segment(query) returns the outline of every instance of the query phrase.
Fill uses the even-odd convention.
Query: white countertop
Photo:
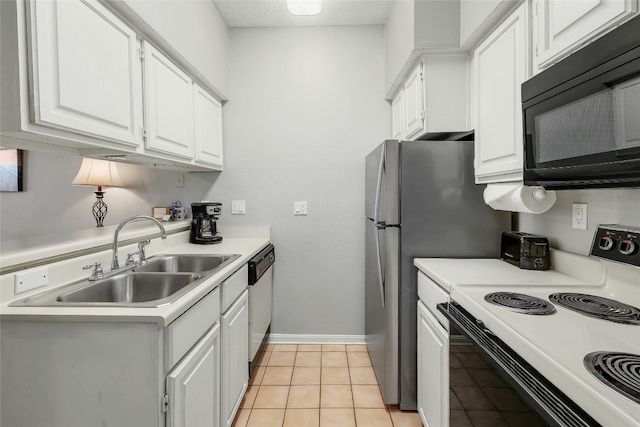
[[[584,285],[591,283],[595,284],[602,282],[602,265],[596,260],[584,262],[583,257],[560,251],[551,250],[552,257],[551,261],[552,269],[547,271],[541,271],[523,270],[513,265],[498,259],[474,259],[418,258],[414,260],[414,265],[448,292],[451,292],[452,286],[457,284],[472,285],[569,285],[577,284]],[[580,266],[572,267],[572,263],[580,262]]]
[[[168,325],[187,309],[215,288],[256,254],[270,243],[270,234],[269,227],[230,227],[223,230],[224,239],[220,244],[202,245],[188,243],[188,230],[169,237],[166,241],[152,240],[149,256],[160,254],[239,254],[240,257],[195,288],[171,304],[157,308],[149,307],[37,307],[23,306],[9,307],[10,302],[41,292],[61,288],[66,283],[74,282],[79,279],[78,274],[89,277],[85,272],[81,272],[81,266],[95,259],[109,260],[111,251],[109,250],[59,262],[50,266],[50,277],[53,282],[56,275],[67,279],[60,279],[62,284],[57,284],[15,296],[10,301],[3,298],[4,302],[0,307],[0,320],[5,321],[60,321],[155,322],[162,326]],[[13,284],[12,274],[0,275],[3,294],[9,293]]]

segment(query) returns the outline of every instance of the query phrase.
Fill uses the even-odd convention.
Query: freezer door
[[[399,142],[394,140],[390,140],[384,142],[380,145],[367,156],[365,160],[366,165],[365,182],[365,216],[377,223],[399,225],[399,211],[400,207],[399,200],[399,172],[398,168],[399,146]]]
[[[386,404],[396,404],[398,393],[398,342],[397,281],[398,267],[397,263],[398,247],[398,227],[392,227],[386,228],[375,224],[370,220],[366,219],[365,290],[365,337],[369,352],[380,389]]]

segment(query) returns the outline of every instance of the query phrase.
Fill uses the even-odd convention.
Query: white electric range
[[[640,426],[640,308],[640,268],[599,258],[580,256],[552,250],[552,271],[525,271],[499,260],[424,259],[415,261],[416,266],[450,294],[450,301],[474,318],[474,323],[490,337],[495,336],[559,390],[591,418],[582,424],[563,421],[560,415],[557,425],[598,425],[615,427]],[[628,388],[618,391],[605,384],[585,366],[585,357],[596,352],[617,353],[604,358],[623,370],[623,380],[629,382]],[[622,322],[591,317],[563,306],[550,296],[557,293],[569,293],[569,302],[582,299],[592,308],[606,306],[607,301],[596,301],[598,296],[624,304],[619,308],[605,307],[610,312],[632,311]],[[524,314],[487,301],[485,296],[497,292],[499,302],[515,301],[517,307],[542,304],[554,311],[550,314],[542,315]],[[521,301],[520,294],[540,299],[540,302]],[[631,253],[634,258],[640,256],[636,247]],[[601,236],[594,239],[596,245],[601,245]],[[573,298],[573,294],[584,294],[589,296]],[[519,294],[505,296],[502,292]],[[637,231],[634,235],[637,244],[638,235]]]

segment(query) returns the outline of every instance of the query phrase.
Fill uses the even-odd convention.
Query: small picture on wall
[[[0,191],[5,192],[12,192],[23,191],[23,150],[17,149],[0,148]]]

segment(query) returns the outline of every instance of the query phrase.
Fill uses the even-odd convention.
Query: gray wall
[[[24,162],[25,191],[16,193],[6,192],[0,193],[0,240],[10,240],[25,237],[64,232],[95,227],[96,223],[91,212],[91,208],[96,199],[95,194],[97,187],[72,186],[71,182],[79,170],[82,161],[81,157],[32,151],[26,151]],[[127,217],[137,214],[151,214],[151,206],[165,206],[179,198],[179,189],[174,188],[174,173],[125,164],[117,164],[118,170],[126,188],[107,188],[104,200],[107,204],[108,210],[104,225],[115,225]]]
[[[225,168],[204,197],[224,203],[221,223],[233,225],[271,225],[277,257],[275,276],[273,332],[283,334],[364,334],[364,219],[364,156],[390,134],[390,106],[384,100],[384,53],[383,26],[263,29],[231,29],[230,100],[224,107],[225,145]],[[188,189],[207,187],[210,173],[189,175],[186,182]],[[244,216],[230,215],[231,200],[245,200],[247,212]],[[293,216],[293,202],[297,200],[308,201],[308,216]]]
[[[591,243],[598,224],[617,224],[640,228],[640,189],[595,189],[591,190],[565,190],[556,192],[557,200],[553,207],[545,213],[540,215],[528,214],[519,214],[519,230],[545,236],[549,238],[551,246],[570,252],[585,255],[589,253]],[[572,203],[587,203],[587,230],[572,229]]]

